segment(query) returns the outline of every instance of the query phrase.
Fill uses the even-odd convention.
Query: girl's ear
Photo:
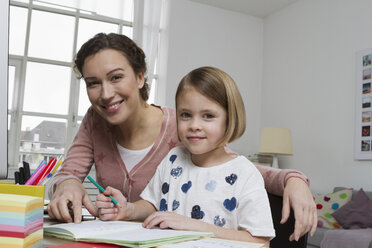
[[[138,88],[141,89],[144,85],[145,81],[144,74],[145,73],[141,72],[137,74],[137,80]]]

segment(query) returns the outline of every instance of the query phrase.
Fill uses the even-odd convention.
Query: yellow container
[[[13,183],[9,183],[1,182],[0,185],[0,193],[5,194],[9,194],[24,195],[40,197],[44,199],[45,190],[45,186],[22,185],[18,185]]]
[[[17,231],[13,232],[21,236],[4,235],[0,235],[0,248],[12,248],[43,247],[43,209],[45,186],[21,185],[10,183],[0,182],[0,194],[12,195],[14,196],[10,199],[20,198],[13,195],[20,195],[25,200],[24,205],[16,205],[19,203],[14,204],[10,207],[5,205],[0,207],[0,214],[6,212],[11,212],[12,215],[9,218],[16,216],[18,222],[11,226]],[[38,217],[32,223],[37,224],[37,229],[23,237],[22,238],[22,232],[17,228],[23,227],[25,231],[27,226],[29,229],[32,224],[27,222],[28,215],[33,213],[33,217]],[[19,222],[24,217],[24,222]],[[27,234],[24,231],[23,235]],[[22,204],[21,200],[19,204]],[[2,224],[0,219],[0,224]]]

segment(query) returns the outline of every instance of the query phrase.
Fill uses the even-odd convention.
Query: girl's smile
[[[203,139],[205,139],[205,137],[195,136],[190,136],[186,138],[191,142],[197,142]]]

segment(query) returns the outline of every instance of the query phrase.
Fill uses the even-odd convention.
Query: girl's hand
[[[100,194],[96,196],[96,206],[98,209],[98,217],[102,220],[123,220],[128,219],[127,216],[127,206],[128,204],[126,199],[120,191],[116,189],[109,186],[105,189],[105,192]],[[115,205],[109,197],[107,196],[111,195],[118,203],[115,207]]]
[[[290,212],[290,206],[293,209],[295,218],[295,227],[294,232],[290,235],[289,239],[290,241],[297,240],[306,233],[310,231],[310,237],[314,234],[317,224],[317,215],[316,206],[314,201],[313,196],[308,186],[302,179],[291,177],[287,181],[284,191],[283,198],[283,203],[282,218],[281,222],[282,224],[286,222],[289,216]]]
[[[162,229],[169,228],[176,230],[196,231],[203,232],[209,232],[213,233],[215,238],[228,239],[247,242],[254,242],[261,243],[267,245],[264,247],[269,247],[270,237],[253,237],[248,231],[242,230],[235,230],[221,227],[210,224],[203,221],[180,215],[173,212],[169,212],[157,211],[148,216],[143,223],[143,227],[148,228],[153,228],[154,226],[158,226]]]
[[[187,217],[171,212],[169,212],[157,211],[148,216],[145,220],[143,224],[143,227],[148,228],[153,228],[154,226],[158,226],[162,229],[169,228],[177,230],[198,230],[197,226],[202,222],[197,220]]]

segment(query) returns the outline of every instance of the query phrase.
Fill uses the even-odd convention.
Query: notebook
[[[69,223],[59,224],[47,226],[44,227],[44,235],[70,240],[79,241],[115,244],[130,247],[150,247],[198,239],[204,237],[210,237],[214,235],[212,233],[204,232],[183,231],[168,229],[147,229],[142,227],[142,223],[123,221],[105,221],[96,220],[92,221],[84,221],[79,224]]]
[[[213,238],[210,238],[206,239],[202,239],[190,241],[174,244],[168,244],[160,247],[165,248],[200,248],[198,247],[207,248],[260,248],[264,247],[264,244],[255,243],[249,242],[243,242],[230,240],[226,240]]]
[[[48,248],[117,248],[121,247],[119,245],[107,244],[88,243],[85,242],[79,242],[75,243],[65,244],[53,246],[48,246]]]

